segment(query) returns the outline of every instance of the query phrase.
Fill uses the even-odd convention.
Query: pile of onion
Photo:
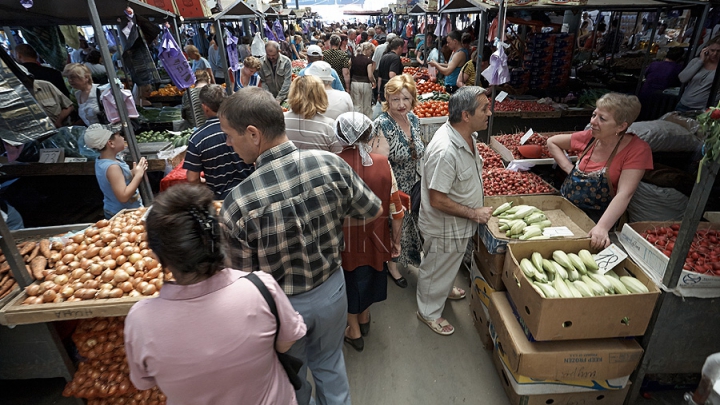
[[[123,212],[110,220],[101,220],[81,233],[76,234],[65,243],[55,242],[51,245],[51,255],[48,261],[48,268],[43,270],[44,280],[26,287],[27,297],[22,304],[59,303],[95,299],[149,296],[156,296],[164,281],[164,274],[158,261],[148,246],[145,228],[141,218],[146,208]]]

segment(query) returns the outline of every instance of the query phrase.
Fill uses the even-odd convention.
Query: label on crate
[[[612,244],[605,249],[597,254],[593,256],[599,268],[598,273],[603,274],[603,275],[612,269],[625,260],[628,256],[624,251],[614,244]]]
[[[520,141],[520,144],[523,145],[531,138],[534,133],[535,132],[531,129],[529,129],[523,136]]]
[[[543,236],[554,237],[564,237],[568,236],[572,237],[575,234],[568,228],[563,226],[561,227],[548,227],[543,229]]]
[[[64,160],[65,163],[78,162],[87,162],[87,158],[68,157],[67,156]]]
[[[421,95],[421,97],[424,101],[425,100],[432,98],[434,95],[434,93],[433,92],[429,92]]]
[[[504,100],[508,95],[508,93],[504,91],[501,91],[498,95],[497,93],[495,100],[498,102],[503,102]]]

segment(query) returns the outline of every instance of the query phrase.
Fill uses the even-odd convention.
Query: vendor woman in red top
[[[585,212],[597,224],[589,233],[592,247],[603,248],[610,244],[608,233],[625,211],[646,170],[653,170],[653,165],[651,149],[647,143],[633,134],[627,132],[628,128],[638,116],[642,107],[637,97],[616,93],[609,93],[598,99],[590,121],[591,129],[571,134],[557,135],[549,138],[547,143],[549,151],[558,164],[568,175],[561,188],[561,194]],[[565,154],[565,150],[576,152],[579,158],[576,164],[572,163]]]

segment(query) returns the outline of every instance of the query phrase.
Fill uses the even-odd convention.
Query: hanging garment
[[[125,50],[122,55],[123,63],[135,84],[141,85],[159,82],[160,78],[150,51],[141,34],[140,36],[140,30],[133,15],[128,15],[126,25],[120,27],[125,39]]]
[[[22,27],[21,31],[28,44],[33,47],[39,56],[55,69],[62,71],[67,61],[68,55],[63,36],[57,26],[50,26],[46,27]]]
[[[277,38],[274,32],[267,23],[267,21],[263,27],[265,36],[268,40],[277,41]]]
[[[277,41],[285,41],[284,30],[282,25],[279,20],[280,19],[276,19],[273,25],[272,29],[275,35]]]
[[[507,64],[507,56],[504,51],[504,43],[498,43],[498,49],[491,55],[488,68],[483,71],[482,74],[491,86],[498,85],[508,82],[510,78],[509,70]]]
[[[186,58],[176,41],[167,28],[164,30],[159,48],[158,57],[173,83],[180,89],[185,89],[195,84],[196,79],[194,73],[190,67]]]
[[[64,38],[65,44],[74,49],[79,49],[80,46],[77,26],[73,25],[64,25],[59,27],[60,31]]]
[[[226,46],[228,61],[228,67],[234,72],[240,69],[240,65],[238,51],[237,42],[238,44],[238,38],[228,32],[225,40],[227,45]]]
[[[206,57],[209,46],[209,41],[206,35],[205,29],[199,24],[195,29],[195,34],[193,38],[193,43],[194,45],[202,56]]]
[[[116,47],[117,45],[115,41],[114,35],[106,28],[104,28],[104,32],[106,39],[108,43],[108,47]]]

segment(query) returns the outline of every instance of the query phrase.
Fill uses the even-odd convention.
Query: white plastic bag
[[[381,113],[382,115],[382,103],[378,101],[373,107],[372,109],[373,115],[372,119],[375,120]]]
[[[265,49],[265,43],[262,38],[260,33],[257,32],[252,42],[251,47],[251,51],[252,55],[258,58],[264,58],[266,54]]]

